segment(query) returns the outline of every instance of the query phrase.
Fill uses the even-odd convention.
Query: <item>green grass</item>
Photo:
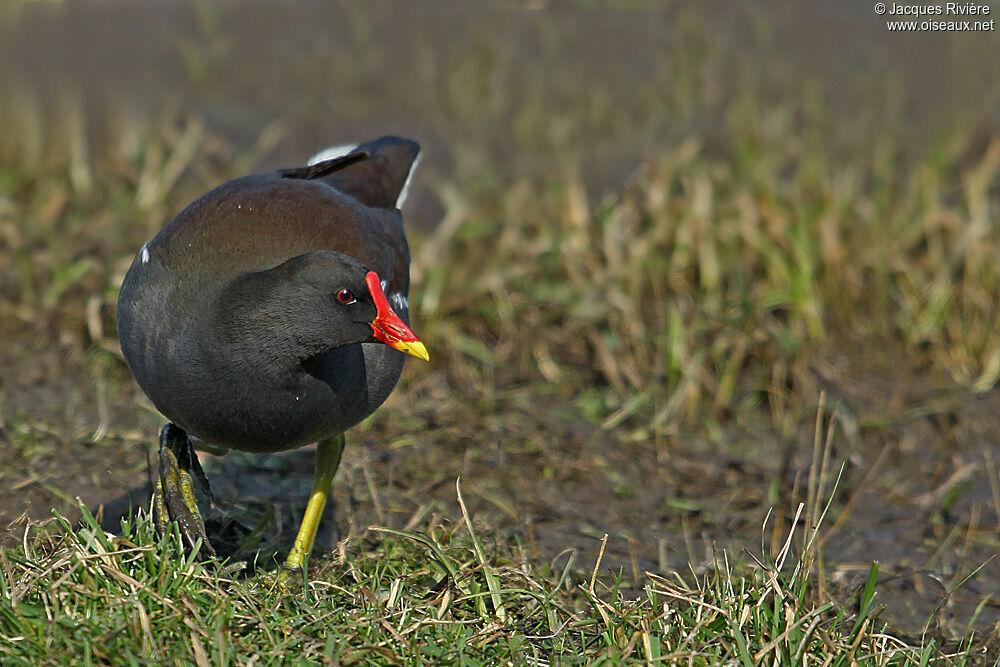
[[[437,182],[445,219],[427,238],[414,234],[414,303],[424,339],[434,342],[435,372],[405,379],[401,392],[460,395],[408,417],[418,431],[430,420],[463,420],[471,409],[497,416],[543,397],[627,441],[659,440],[715,424],[750,423],[762,416],[778,434],[795,434],[817,392],[809,364],[840,337],[888,340],[978,391],[993,387],[1000,372],[1000,343],[995,336],[1000,275],[990,260],[1000,249],[998,232],[984,224],[985,189],[1000,163],[1000,153],[991,147],[957,178],[961,194],[947,201],[941,191],[951,162],[923,165],[904,182],[872,183],[861,167],[789,178],[779,176],[803,157],[772,146],[742,156],[759,166],[752,173],[706,157],[692,140],[650,157],[623,190],[592,197],[572,171],[548,182],[515,181],[482,193],[464,183]],[[281,595],[257,580],[234,580],[176,553],[172,540],[157,540],[144,517],[125,523],[118,535],[104,535],[85,511],[82,528],[59,520],[3,554],[2,652],[29,665],[52,655],[77,656],[82,664],[184,658],[204,664],[336,659],[343,663],[651,661],[821,663],[914,664],[943,658],[935,641],[914,645],[883,631],[873,599],[876,564],[866,587],[848,600],[829,598],[810,549],[797,560],[733,566],[725,553],[702,574],[648,576],[627,586],[594,566],[595,579],[515,556],[518,545],[502,543],[493,551],[460,526],[433,525],[421,533],[365,532],[341,563],[320,563],[304,596]],[[133,249],[180,204],[226,173],[178,183],[186,166],[213,162],[199,124],[193,120],[171,135],[154,134],[121,158],[128,167],[99,183],[71,163],[45,178],[26,169],[6,173],[5,195],[23,214],[3,224],[20,242],[7,246],[15,281],[2,304],[5,313],[42,332],[64,331],[116,377],[112,314],[118,281]],[[15,436],[26,457],[37,456],[46,439],[33,431]],[[875,304],[862,320],[855,316],[854,303]],[[809,516],[817,517],[814,487]]]
[[[991,147],[955,179],[948,161],[920,166],[907,180],[882,183],[859,167],[782,177],[802,156],[771,145],[749,149],[742,159],[759,165],[751,172],[708,157],[693,140],[650,156],[623,190],[593,197],[571,171],[547,182],[514,181],[482,193],[462,182],[437,181],[445,218],[426,238],[414,233],[414,305],[424,340],[433,341],[435,370],[406,378],[400,392],[454,396],[402,418],[420,432],[431,422],[465,421],[471,409],[497,416],[522,410],[540,398],[627,441],[663,442],[681,433],[765,421],[777,434],[794,435],[817,396],[810,363],[843,337],[887,341],[974,390],[990,389],[1000,374],[997,301],[1000,273],[990,259],[1000,252],[1000,235],[984,221],[985,189],[1000,164],[1000,152]],[[31,664],[59,654],[95,664],[179,659],[204,664],[335,661],[346,664],[470,662],[476,663],[665,661],[832,664],[918,664],[966,656],[960,647],[943,654],[935,640],[902,639],[885,630],[875,598],[876,563],[865,587],[846,600],[828,595],[816,549],[804,547],[797,561],[784,551],[772,562],[761,549],[756,566],[734,565],[723,552],[707,570],[685,575],[649,574],[627,585],[595,564],[589,581],[576,569],[539,563],[503,540],[493,549],[462,526],[472,526],[467,513],[453,526],[437,522],[420,532],[368,531],[346,548],[344,562],[319,562],[305,595],[281,595],[257,579],[232,579],[177,553],[174,540],[158,540],[145,517],[124,522],[118,535],[104,534],[85,510],[82,527],[58,519],[0,554],[4,574],[0,627],[4,659]],[[189,165],[213,163],[200,125],[193,119],[172,135],[152,134],[120,158],[127,167],[99,183],[71,163],[44,177],[27,169],[6,172],[5,199],[24,213],[4,221],[14,276],[1,307],[24,326],[92,351],[88,367],[123,382],[112,332],[116,287],[133,249],[187,199],[226,173],[182,183],[178,179]],[[32,429],[14,434],[25,457],[39,456],[47,440]],[[811,480],[808,525],[817,525],[819,476]],[[942,195],[944,179],[961,186],[955,198]],[[862,319],[855,316],[855,303],[874,304]]]
[[[13,380],[0,388],[0,479],[11,496],[44,488],[48,502],[74,518],[14,524],[0,552],[0,662],[138,663],[527,664],[968,664],[987,654],[997,631],[970,632],[991,598],[983,591],[971,619],[927,619],[920,633],[903,633],[880,606],[886,563],[869,564],[860,585],[835,580],[826,549],[835,534],[866,521],[864,502],[900,503],[924,515],[925,552],[905,556],[935,576],[942,552],[967,549],[974,564],[945,572],[942,605],[976,573],[981,551],[997,549],[992,513],[1000,514],[992,454],[985,459],[993,503],[968,500],[979,455],[955,443],[993,442],[995,414],[958,426],[959,408],[989,397],[1000,376],[1000,228],[995,223],[1000,141],[965,129],[944,133],[928,153],[914,156],[889,129],[876,100],[853,121],[879,140],[849,160],[836,159],[823,137],[823,103],[808,92],[762,108],[759,97],[738,89],[715,136],[650,142],[626,182],[596,191],[585,174],[591,137],[605,147],[633,131],[652,138],[665,117],[698,117],[714,56],[682,48],[682,71],[660,70],[654,87],[638,91],[640,110],[567,79],[553,110],[544,66],[521,78],[502,47],[477,34],[467,54],[442,67],[434,102],[456,140],[425,147],[449,154],[419,178],[443,213],[436,225],[410,225],[415,328],[430,350],[434,364],[408,367],[391,403],[349,437],[377,440],[402,459],[392,481],[417,500],[383,508],[373,472],[346,464],[337,481],[353,508],[370,502],[381,526],[362,525],[332,555],[317,552],[306,591],[293,595],[270,589],[266,574],[274,565],[263,550],[251,576],[182,555],[175,535],[160,540],[145,516],[128,518],[110,535],[72,497],[118,459],[135,474],[160,419],[133,385],[116,346],[114,308],[121,279],[136,249],[189,201],[220,182],[260,167],[288,128],[276,121],[245,147],[194,113],[133,114],[123,105],[112,118],[89,118],[86,105],[70,98],[52,107],[14,90],[0,112],[6,131],[0,138],[0,335]],[[611,489],[606,506],[626,505],[650,490],[621,461],[666,469],[696,460],[708,467],[763,461],[757,505],[734,518],[731,502],[711,507],[692,473],[671,478],[658,509],[677,525],[675,552],[696,532],[745,541],[679,568],[609,568],[607,552],[622,536],[585,540],[583,527],[558,557],[535,546],[527,507],[544,484]],[[489,487],[437,504],[423,497],[490,455],[484,478],[507,463],[517,484],[506,496]],[[183,47],[191,76],[210,88],[213,61],[198,41]],[[489,147],[508,143],[532,169],[501,169]],[[437,514],[403,527],[398,507],[433,507]],[[760,544],[729,527],[751,514]],[[503,518],[494,522],[470,508],[483,499]],[[205,38],[220,37],[222,24],[204,15]],[[917,421],[933,426],[914,437],[904,429]],[[893,390],[926,382],[927,394]],[[494,126],[507,133],[474,141]],[[748,490],[714,487],[717,497]]]
[[[645,664],[663,661],[701,665],[732,664],[917,665],[970,663],[972,638],[944,650],[930,635],[916,644],[888,631],[875,597],[879,563],[872,563],[863,586],[837,602],[825,598],[820,532],[841,475],[828,481],[834,426],[823,435],[822,412],[816,418],[815,451],[806,500],[798,506],[792,524],[816,527],[798,535],[793,527],[772,559],[765,548],[736,565],[723,550],[701,573],[646,574],[629,583],[623,572],[601,567],[609,536],[600,541],[596,554],[572,552],[549,563],[531,561],[520,543],[510,540],[487,541],[476,530],[457,481],[455,488],[463,519],[453,524],[434,516],[413,532],[372,526],[355,541],[341,543],[338,556],[312,562],[305,590],[279,590],[268,573],[276,564],[256,563],[249,577],[245,563],[203,562],[184,552],[179,532],[158,538],[152,520],[144,512],[122,520],[119,532],[107,533],[86,507],[81,506],[82,521],[75,525],[57,513],[47,523],[26,525],[18,548],[0,547],[0,654],[5,664],[38,664],[54,660],[76,664],[137,664],[147,661],[206,664],[274,664],[330,662],[337,664]],[[592,558],[586,571],[573,563]]]
[[[623,594],[620,575],[601,571],[602,542],[589,581],[572,571],[572,557],[561,572],[553,564],[537,566],[518,558],[512,544],[487,553],[482,542],[464,526],[433,523],[419,533],[375,530],[345,549],[346,560],[315,563],[306,590],[293,594],[273,589],[266,578],[234,579],[216,564],[202,564],[178,551],[179,535],[158,539],[148,516],[124,521],[118,534],[107,534],[84,507],[82,524],[74,526],[58,515],[45,530],[29,530],[20,549],[0,549],[0,654],[6,664],[37,664],[57,659],[78,664],[135,664],[150,660],[202,664],[280,664],[331,661],[341,664],[608,664],[680,661],[690,664],[924,664],[949,658],[959,665],[968,661],[964,649],[941,653],[933,640],[917,648],[885,632],[874,599],[878,564],[873,564],[865,585],[844,607],[815,601],[815,578],[805,558],[793,562],[785,549],[775,561],[734,569],[725,553],[718,554],[713,568],[704,574],[646,575],[638,598]]]

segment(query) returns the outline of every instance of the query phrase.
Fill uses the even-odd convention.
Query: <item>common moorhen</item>
[[[200,538],[207,552],[213,555],[194,494],[194,479],[210,494],[194,448],[220,453],[232,449],[253,452],[277,452],[318,442],[315,483],[298,535],[285,564],[285,576],[300,570],[312,546],[344,445],[344,431],[368,416],[385,400],[398,381],[406,354],[428,360],[426,349],[408,327],[409,254],[400,211],[420,151],[417,143],[392,136],[364,144],[321,152],[305,167],[247,176],[224,183],[189,205],[139,250],[123,282],[118,303],[118,335],[125,358],[139,386],[168,421],[160,433],[159,469],[152,507],[157,525],[163,532],[174,519],[192,548]]]

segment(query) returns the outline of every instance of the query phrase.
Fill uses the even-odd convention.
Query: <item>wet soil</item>
[[[603,431],[575,416],[573,406],[512,400],[473,420],[461,397],[449,397],[433,368],[410,364],[401,387],[372,421],[352,432],[319,541],[327,549],[346,538],[356,541],[370,524],[419,529],[433,513],[455,521],[460,515],[454,486],[459,476],[471,513],[493,539],[519,542],[531,559],[564,562],[572,555],[581,570],[592,568],[603,534],[610,536],[602,567],[622,572],[627,587],[646,571],[702,572],[715,566],[718,551],[727,550],[731,561],[768,561],[785,542],[797,504],[803,501],[813,446],[813,423],[806,417],[798,433],[782,437],[762,425],[730,424],[712,440],[692,434],[654,441],[627,441],[616,431]],[[915,637],[928,630],[958,639],[971,627],[987,631],[1000,622],[1000,563],[996,563],[998,515],[989,465],[1000,457],[1000,430],[996,422],[1000,401],[995,392],[979,398],[945,380],[937,383],[872,372],[853,373],[846,355],[815,376],[839,414],[831,460],[846,467],[821,534],[824,573],[831,593],[845,599],[864,582],[872,561],[880,561],[879,600],[893,629]],[[0,517],[8,541],[21,537],[25,520],[49,519],[53,508],[73,518],[78,497],[114,531],[120,517],[148,504],[151,455],[161,421],[134,386],[123,363],[103,351],[86,355],[56,346],[37,348],[24,330],[0,353],[4,419],[0,460]],[[310,489],[314,452],[308,448],[279,455],[201,455],[217,500],[208,511],[210,535],[222,552],[259,526],[262,534],[250,547],[272,555],[289,547]],[[800,522],[794,548],[799,548],[806,527]],[[928,618],[936,619],[937,627],[923,627]]]
[[[256,156],[255,167],[288,166],[328,141],[388,132],[417,136],[428,146],[428,182],[446,180],[468,160],[487,159],[525,179],[546,178],[562,168],[562,154],[581,160],[595,192],[620,186],[648,148],[698,136],[710,152],[737,96],[751,90],[759,100],[795,99],[812,90],[830,110],[831,155],[868,157],[873,138],[856,132],[858,116],[900,107],[907,122],[900,144],[910,151],[924,150],[956,127],[971,128],[989,101],[984,82],[996,81],[994,57],[976,57],[978,41],[964,40],[965,51],[945,50],[942,35],[888,39],[866,2],[770,4],[763,22],[756,2],[731,2],[686,14],[571,12],[555,1],[549,11],[399,11],[400,3],[371,3],[373,13],[344,15],[333,3],[221,3],[201,15],[185,3],[162,3],[154,16],[130,2],[15,4],[0,16],[0,91],[24,86],[41,99],[42,124],[58,124],[63,97],[93,98],[89,142],[97,154],[123,108],[141,116],[174,108],[197,116],[238,146],[259,143],[266,127],[287,139]],[[714,568],[716,546],[747,562],[774,554],[786,538],[813,459],[813,414],[805,410],[794,433],[776,433],[765,416],[741,418],[712,429],[638,441],[582,420],[570,397],[535,402],[528,388],[505,388],[506,397],[483,414],[474,396],[455,396],[435,367],[409,364],[400,387],[369,424],[348,434],[349,442],[320,541],[329,546],[374,524],[417,528],[432,513],[458,518],[454,481],[460,476],[471,512],[500,539],[517,538],[532,558],[565,560],[570,549],[582,569],[592,566],[603,534],[610,535],[604,563],[634,582],[642,572]],[[839,409],[832,461],[847,466],[824,526],[823,565],[831,591],[845,599],[863,581],[872,560],[881,561],[879,597],[893,628],[917,636],[933,612],[945,637],[961,637],[969,626],[996,632],[1000,506],[996,495],[1000,400],[996,391],[978,397],[945,377],[929,377],[880,341],[833,349],[814,362],[815,390]],[[162,423],[115,354],[113,335],[94,341],[19,316],[0,299],[0,526],[9,526],[5,540],[19,540],[26,519],[46,520],[54,509],[73,517],[78,497],[113,530],[120,515],[149,502],[149,456]],[[306,449],[281,455],[203,457],[217,497],[212,538],[223,542],[234,518],[249,528],[268,515],[263,543],[279,551],[289,545],[311,484],[312,452]],[[581,145],[558,141],[533,146],[518,133],[566,114],[604,101],[615,124],[584,113]],[[426,186],[416,184],[414,224],[432,227],[440,212]],[[543,119],[517,116],[529,95],[542,96]],[[661,107],[687,80],[690,104]],[[711,42],[730,45],[731,51],[712,52]]]

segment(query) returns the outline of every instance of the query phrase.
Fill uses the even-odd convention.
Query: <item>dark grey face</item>
[[[362,342],[375,342],[370,322],[376,318],[377,310],[365,280],[367,269],[351,257],[330,251],[314,251],[294,257],[271,269],[242,276],[222,296],[221,310],[223,314],[219,321],[220,334],[229,339],[253,340],[258,347],[261,340],[271,341],[267,348],[272,354],[279,348],[289,356],[301,359],[335,348]]]
[[[289,272],[289,287],[302,291],[304,295],[310,295],[316,302],[317,309],[328,313],[332,320],[368,326],[376,316],[376,308],[365,280],[368,270],[356,260],[348,256],[330,251],[314,251],[291,259],[286,262]]]

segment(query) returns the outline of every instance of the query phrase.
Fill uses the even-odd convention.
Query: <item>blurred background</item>
[[[1000,68],[998,32],[891,33],[867,0],[686,3],[598,2],[420,3],[119,1],[5,3],[0,8],[0,519],[15,540],[27,521],[72,512],[78,496],[113,528],[123,513],[148,503],[149,455],[162,420],[131,380],[114,335],[117,289],[135,251],[188,202],[224,180],[254,171],[296,166],[321,147],[395,134],[419,140],[425,153],[404,213],[413,252],[414,326],[435,362],[409,365],[393,398],[351,434],[323,536],[325,544],[362,539],[370,523],[410,529],[432,514],[457,517],[454,480],[461,475],[471,510],[498,543],[514,542],[532,560],[591,559],[607,532],[609,564],[635,583],[643,571],[715,567],[715,546],[739,561],[774,556],[792,528],[816,524],[829,500],[820,535],[830,595],[853,591],[874,558],[882,562],[880,590],[893,624],[915,633],[932,613],[947,635],[995,626],[999,568],[993,561],[1000,522],[998,397],[1000,296]],[[217,494],[216,531],[238,521],[286,548],[308,492],[313,453],[304,450],[279,456],[203,457]]]

